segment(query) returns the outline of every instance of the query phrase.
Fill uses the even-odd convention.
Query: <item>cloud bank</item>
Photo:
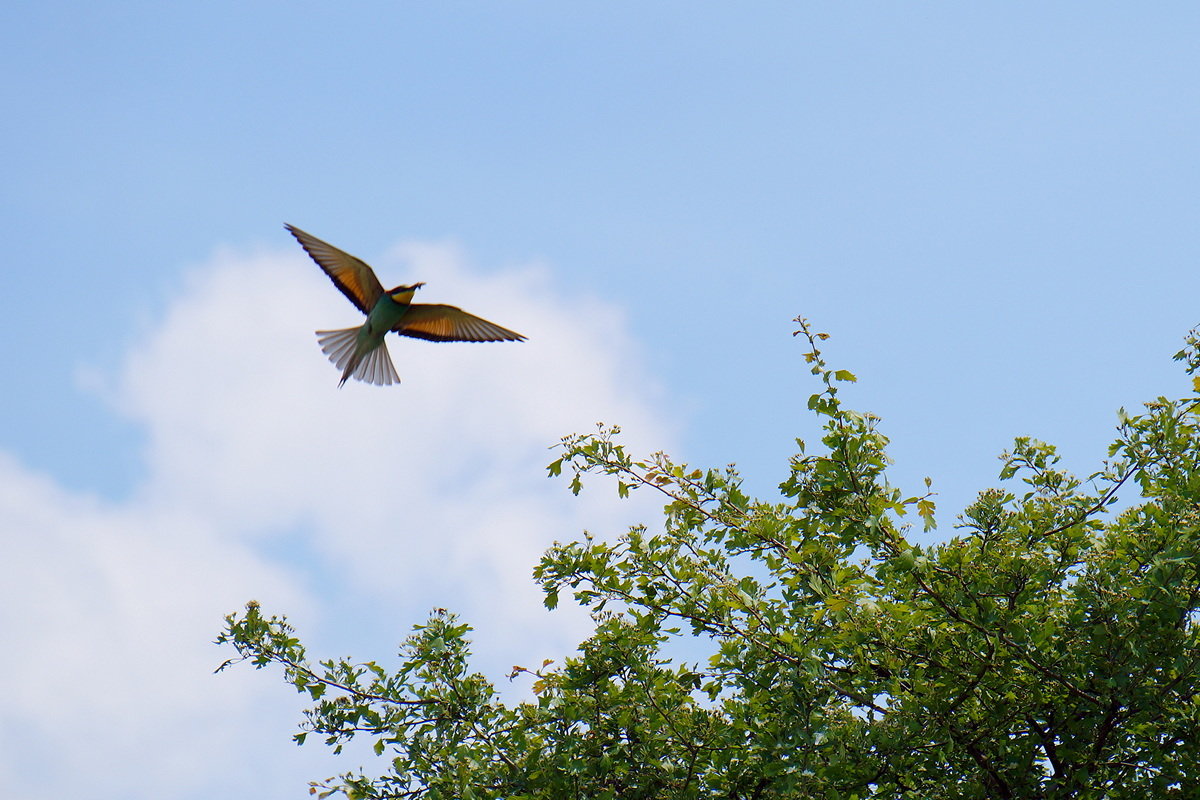
[[[223,615],[256,598],[269,612],[287,612],[318,658],[345,655],[386,662],[398,641],[435,605],[451,608],[475,626],[479,668],[501,683],[506,666],[564,655],[589,627],[577,609],[546,613],[528,572],[552,540],[575,538],[586,527],[603,536],[653,518],[654,498],[618,502],[605,490],[571,497],[563,481],[546,480],[549,445],[600,420],[619,423],[637,453],[670,447],[673,432],[660,391],[644,369],[618,309],[597,299],[567,297],[555,288],[549,268],[533,265],[486,274],[450,245],[410,242],[373,261],[384,285],[427,280],[420,301],[452,303],[530,337],[521,344],[437,344],[393,337],[388,346],[404,383],[384,388],[349,383],[339,391],[338,372],[319,351],[312,330],[356,325],[362,318],[302,253],[221,253],[192,272],[161,320],[144,332],[102,394],[145,435],[145,479],[127,500],[115,501],[72,493],[0,452],[0,529],[5,533],[9,578],[0,585],[0,682],[0,786],[15,796],[155,797],[298,796],[308,780],[359,766],[359,760],[333,759],[318,747],[289,744],[302,702],[277,677],[245,668],[213,677],[212,668],[233,653],[211,646]]]

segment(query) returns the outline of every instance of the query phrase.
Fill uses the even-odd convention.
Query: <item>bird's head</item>
[[[400,285],[386,292],[392,300],[399,303],[405,303],[410,301],[415,291],[425,285],[424,282],[419,282],[409,285]]]

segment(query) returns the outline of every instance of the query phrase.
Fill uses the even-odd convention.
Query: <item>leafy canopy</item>
[[[296,741],[314,734],[338,749],[353,737],[368,737],[380,759],[368,769],[313,784],[314,793],[359,798],[1129,798],[1193,796],[1200,779],[1200,433],[1196,398],[1154,400],[1141,415],[1122,414],[1108,460],[1085,482],[1061,470],[1053,446],[1023,437],[1002,457],[1004,488],[984,490],[962,516],[958,536],[931,547],[910,543],[906,518],[934,527],[931,496],[907,496],[886,481],[886,440],[874,416],[843,407],[837,389],[855,376],[827,365],[818,346],[825,337],[797,319],[820,390],[807,403],[825,425],[819,451],[810,455],[802,441],[782,485],[782,503],[748,498],[734,469],[692,469],[659,453],[640,461],[620,444],[616,427],[565,438],[550,474],[569,473],[575,494],[589,473],[616,476],[618,492],[657,491],[667,500],[660,529],[636,527],[613,543],[589,538],[552,547],[533,571],[552,609],[564,591],[594,611],[595,631],[563,665],[515,669],[536,677],[531,699],[503,704],[490,681],[470,669],[469,626],[439,609],[402,644],[397,667],[332,659],[312,664],[285,618],[265,615],[256,603],[229,617],[218,642],[237,649],[230,663],[281,664],[287,680],[313,700]],[[712,658],[692,665],[664,654],[672,639],[690,636],[708,644]],[[1200,371],[1200,340],[1194,330],[1177,358],[1193,376]],[[1140,498],[1118,514],[1117,491],[1137,488]]]

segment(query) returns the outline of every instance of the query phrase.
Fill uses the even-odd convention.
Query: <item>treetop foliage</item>
[[[1062,470],[1052,445],[1022,437],[1002,457],[1003,488],[986,489],[963,513],[956,536],[931,547],[908,540],[910,520],[932,529],[935,509],[931,494],[909,496],[887,482],[887,442],[876,417],[843,407],[838,387],[855,376],[827,364],[818,345],[827,337],[797,319],[809,366],[821,385],[807,405],[823,422],[823,436],[812,454],[801,440],[781,485],[782,501],[764,502],[745,495],[735,468],[695,469],[659,453],[643,459],[626,452],[616,427],[564,438],[551,475],[569,474],[576,494],[589,474],[614,475],[619,495],[653,490],[666,500],[661,526],[633,528],[614,542],[587,538],[551,547],[533,571],[552,609],[564,592],[594,611],[595,631],[563,664],[515,669],[535,676],[532,698],[503,704],[490,681],[470,669],[469,627],[439,608],[402,644],[397,667],[330,659],[313,665],[284,617],[265,616],[256,603],[227,618],[221,642],[253,665],[281,664],[287,680],[313,700],[296,741],[315,735],[336,748],[356,736],[369,737],[379,758],[370,768],[313,784],[313,792],[360,798],[1098,798],[1193,797],[1200,783],[1200,438],[1197,397],[1152,400],[1137,416],[1122,412],[1108,459],[1084,481]],[[711,658],[688,664],[665,653],[672,640],[690,636],[708,644]],[[1200,339],[1194,330],[1177,356],[1191,376],[1200,372]],[[1117,493],[1137,490],[1138,500],[1117,512]]]

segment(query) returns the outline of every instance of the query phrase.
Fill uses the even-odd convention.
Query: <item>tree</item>
[[[315,734],[337,748],[355,736],[371,737],[376,753],[390,755],[385,774],[349,774],[313,785],[320,796],[460,798],[1193,798],[1200,781],[1200,445],[1196,397],[1149,402],[1141,415],[1122,414],[1108,460],[1084,482],[1060,469],[1053,446],[1023,437],[1002,458],[1004,488],[984,490],[961,517],[960,534],[936,546],[918,547],[905,538],[910,514],[931,529],[935,510],[929,495],[907,497],[885,479],[887,441],[874,416],[843,407],[837,390],[854,375],[828,366],[818,346],[825,337],[797,320],[819,388],[807,405],[824,423],[820,452],[809,454],[802,440],[781,488],[782,503],[748,498],[734,469],[691,469],[659,453],[641,461],[626,452],[615,428],[565,438],[550,474],[569,473],[575,494],[588,473],[616,476],[618,492],[657,491],[667,499],[661,529],[634,528],[614,543],[587,539],[550,548],[534,571],[552,608],[564,590],[594,611],[595,631],[562,666],[525,669],[536,677],[530,701],[503,705],[489,681],[469,668],[469,626],[439,609],[404,642],[398,668],[331,660],[312,665],[284,617],[265,616],[256,604],[230,617],[218,641],[232,646],[256,667],[281,663],[288,681],[315,701],[296,740]],[[664,644],[689,635],[712,645],[708,663],[690,664],[663,655]],[[1200,336],[1193,330],[1177,357],[1192,376],[1200,371]],[[1137,487],[1140,500],[1120,511],[1114,507],[1119,489]]]

